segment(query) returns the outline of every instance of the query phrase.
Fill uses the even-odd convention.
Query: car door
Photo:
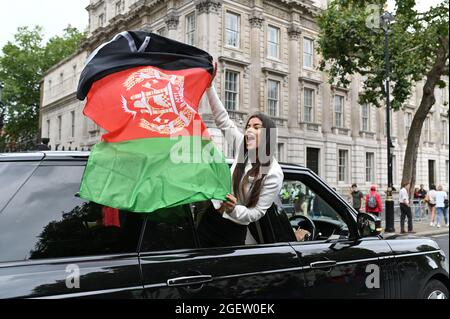
[[[137,246],[143,221],[139,215],[109,209],[97,204],[87,202],[75,196],[79,188],[85,162],[74,162],[68,163],[64,162],[43,162],[25,183],[0,211],[0,298],[70,298],[75,297],[84,298],[143,298],[143,289],[137,251]],[[8,183],[4,176],[0,176],[1,183]]]
[[[277,298],[300,297],[298,287],[303,285],[303,277],[299,272],[299,262],[296,253],[288,243],[256,244],[234,247],[223,247],[201,248],[196,232],[197,218],[195,208],[191,210],[190,206],[184,206],[161,211],[156,214],[149,214],[142,243],[140,257],[145,288],[148,298],[237,298]]]
[[[377,237],[369,238],[359,238],[356,226],[356,216],[347,204],[314,174],[307,170],[299,171],[292,170],[285,173],[284,189],[295,189],[289,203],[285,195],[284,204],[291,208],[285,219],[291,221],[291,229],[295,229],[297,220],[301,220],[300,226],[308,230],[308,220],[315,224],[316,230],[315,238],[312,240],[290,243],[299,256],[300,265],[305,278],[304,296],[308,298],[383,298],[391,293],[390,278],[383,273],[384,267],[388,267],[383,258],[391,255],[391,250],[385,241]]]

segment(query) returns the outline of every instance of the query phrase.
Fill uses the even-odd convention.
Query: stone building
[[[87,56],[99,45],[123,30],[146,30],[197,46],[209,52],[219,64],[215,85],[221,98],[233,119],[241,126],[248,114],[257,110],[266,112],[273,117],[279,128],[277,155],[280,161],[290,162],[310,167],[337,189],[344,193],[354,181],[364,190],[373,182],[385,189],[387,180],[386,139],[385,110],[358,104],[358,94],[362,87],[360,77],[355,77],[348,89],[327,85],[327,75],[316,69],[320,59],[315,50],[318,29],[314,16],[325,4],[306,0],[195,0],[92,0],[87,8],[89,15],[89,37],[80,50],[48,71],[42,82],[42,97],[41,120],[42,137],[49,137],[52,149],[63,150],[88,149],[98,142],[102,133],[101,129],[82,115],[84,103],[76,100],[75,93],[79,76]],[[417,184],[441,183],[448,189],[449,170],[448,89],[436,89],[437,102],[424,125],[417,168]],[[407,134],[414,112],[421,100],[422,83],[418,82],[404,111],[392,113],[394,187],[399,187]],[[207,103],[203,101],[200,109],[212,135],[228,157],[234,154],[230,146],[224,144],[220,132],[214,126]]]

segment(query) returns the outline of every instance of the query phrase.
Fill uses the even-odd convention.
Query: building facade
[[[75,94],[79,76],[87,56],[99,45],[123,30],[146,30],[194,45],[209,52],[218,63],[218,72],[215,82],[218,93],[231,116],[241,128],[249,114],[255,111],[263,111],[273,117],[279,129],[277,156],[280,161],[309,166],[340,192],[347,192],[352,183],[356,183],[364,190],[374,183],[385,190],[387,177],[385,110],[358,104],[358,95],[362,88],[361,77],[355,76],[350,87],[346,89],[329,85],[327,74],[316,70],[320,59],[315,49],[318,29],[314,16],[325,4],[306,0],[237,0],[233,1],[223,0],[90,0],[89,11],[89,38],[77,53],[52,68],[45,76],[42,83],[42,97],[41,120],[42,137],[48,137],[53,150],[73,150],[90,149],[105,132],[81,114],[85,103],[75,99]],[[448,189],[449,170],[448,89],[436,89],[436,102],[424,126],[417,165],[417,184],[439,183]],[[419,82],[415,87],[409,102],[402,111],[392,113],[393,159],[394,185],[399,190],[407,135],[415,110],[420,103],[423,83]],[[204,98],[201,103],[200,111],[215,140],[228,156],[233,156],[234,150],[224,142],[220,131],[215,128],[207,102]]]

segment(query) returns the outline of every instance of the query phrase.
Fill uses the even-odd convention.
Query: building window
[[[286,162],[285,155],[285,144],[283,143],[278,143],[277,146],[277,153],[275,157],[280,162]]]
[[[50,125],[50,121],[48,118],[47,123],[47,138],[50,138],[50,127],[51,129]]]
[[[117,15],[122,13],[124,9],[124,0],[118,0],[120,1],[116,1],[115,6],[115,14]]]
[[[225,75],[225,106],[227,110],[229,110],[233,111],[238,109],[239,87],[239,74],[238,72],[226,70]]]
[[[58,116],[58,140],[61,141],[62,135],[62,116]]]
[[[348,180],[348,151],[346,150],[339,150],[338,169],[338,181],[343,182],[347,182]]]
[[[229,143],[225,138],[225,153],[228,159],[229,158],[235,158],[235,153],[236,149],[235,148],[234,143]]]
[[[103,13],[99,15],[98,18],[98,25],[99,27],[103,27],[105,22],[105,16]]]
[[[442,128],[443,140],[443,144],[449,144],[449,127],[446,120],[444,120],[441,122]]]
[[[370,183],[374,183],[374,153],[370,152],[369,152],[367,153],[366,154],[366,182]]]
[[[314,49],[313,40],[306,38],[304,38],[304,49],[303,53],[304,67],[311,68],[313,68],[313,51]]]
[[[75,135],[75,111],[71,111],[71,137],[74,137]]]
[[[64,79],[64,74],[62,71],[60,74],[59,80],[61,84],[63,83]]]
[[[407,137],[409,133],[411,127],[412,121],[412,113],[408,113],[410,112],[406,113],[405,114],[405,137]]]
[[[166,29],[167,28],[163,27],[157,30],[157,34],[161,36],[166,37]]]
[[[239,15],[228,12],[226,13],[225,30],[225,44],[232,47],[239,48],[240,44],[239,42],[240,32],[240,17]]]
[[[269,116],[278,116],[279,92],[280,81],[271,80],[268,80],[268,112]]]
[[[425,120],[424,125],[423,136],[424,134],[424,141],[430,141],[430,119],[428,116]]]
[[[336,95],[335,98],[335,126],[338,127],[343,127],[344,125],[344,113],[343,115],[344,107],[344,97],[339,95]]]
[[[370,130],[370,109],[368,104],[363,104],[362,107],[362,131],[369,132]]]
[[[314,91],[313,89],[305,88],[304,91],[304,121],[306,122],[310,122],[310,123],[314,122]]]
[[[272,26],[268,26],[268,57],[277,58],[279,58],[279,43],[280,43],[279,39],[280,29]]]
[[[186,43],[190,45],[195,45],[195,39],[196,21],[195,12],[192,13],[186,16]]]

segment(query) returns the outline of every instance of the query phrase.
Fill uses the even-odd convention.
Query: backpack
[[[377,207],[377,203],[375,194],[369,196],[368,201],[367,203],[368,207],[373,209]]]

